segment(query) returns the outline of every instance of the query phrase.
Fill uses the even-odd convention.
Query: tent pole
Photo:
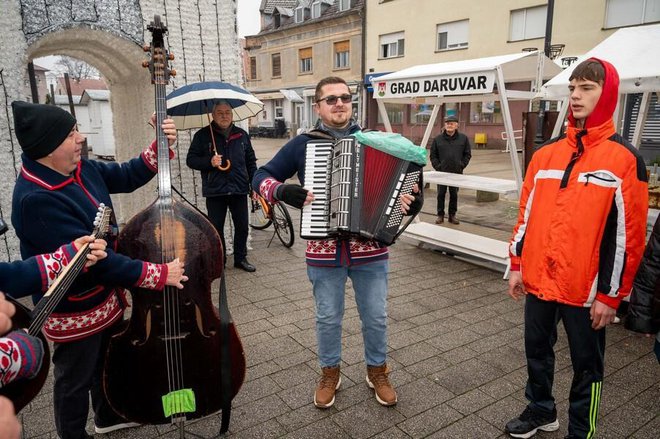
[[[651,92],[647,92],[649,91],[643,93],[639,108],[633,136],[632,143],[638,150],[640,147],[642,134],[644,126],[646,123],[647,116],[650,103],[650,98]]]
[[[441,104],[435,104],[429,119],[422,141],[420,146],[425,149],[428,142],[440,108]]]
[[[385,107],[384,103],[380,99],[376,99],[377,105],[378,105],[378,109],[384,124],[385,128],[386,131],[391,133],[392,131],[393,133],[392,128]]]
[[[569,106],[569,102],[568,98],[565,98],[560,101],[561,105],[560,109],[552,134],[552,138],[558,137],[560,135],[562,126],[563,125],[567,115]]]
[[[498,91],[500,96],[501,108],[504,120],[505,130],[507,134],[507,145],[509,150],[514,176],[518,189],[518,195],[520,196],[522,185],[522,174],[517,153],[517,146],[514,136],[511,115],[501,65],[496,66],[497,78],[497,83]]]

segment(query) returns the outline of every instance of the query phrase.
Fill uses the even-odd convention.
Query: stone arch
[[[69,28],[49,33],[34,41],[27,49],[28,60],[49,55],[66,55],[82,60],[97,68],[107,81],[111,92],[111,106],[113,114],[113,128],[116,144],[116,160],[122,162],[136,156],[153,136],[153,131],[146,122],[154,107],[154,95],[148,71],[141,66],[142,61],[146,58],[142,48],[134,42],[106,31],[87,28]],[[141,195],[145,189],[130,196],[120,196],[115,206],[117,217],[120,223],[127,221],[136,211],[139,206],[144,207],[146,201]]]

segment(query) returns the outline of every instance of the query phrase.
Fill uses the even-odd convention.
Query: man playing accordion
[[[346,279],[351,279],[361,320],[367,370],[366,383],[375,390],[375,397],[380,404],[390,406],[397,403],[397,395],[388,378],[389,372],[386,361],[387,343],[387,320],[386,303],[388,288],[388,248],[377,241],[354,236],[335,239],[309,240],[307,244],[306,257],[308,276],[312,284],[316,308],[316,328],[319,358],[322,374],[314,394],[314,405],[319,408],[329,408],[334,404],[336,390],[340,388],[341,338]],[[281,201],[299,209],[315,200],[313,193],[299,185],[282,183],[297,174],[301,184],[305,186],[305,159],[307,142],[314,139],[324,139],[337,140],[362,130],[352,118],[352,98],[348,85],[341,77],[326,77],[317,84],[315,95],[315,109],[320,119],[312,132],[300,134],[286,144],[269,163],[257,170],[251,186],[271,202]],[[401,210],[410,215],[416,214],[421,208],[423,202],[420,185],[415,184],[413,194],[400,196]]]

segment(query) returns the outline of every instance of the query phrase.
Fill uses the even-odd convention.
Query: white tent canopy
[[[560,99],[568,96],[568,88],[569,78],[579,62],[592,57],[603,59],[614,65],[620,75],[620,93],[640,93],[660,90],[660,24],[626,28],[618,30],[587,53],[565,70],[546,83],[541,90],[540,97],[548,99]]]
[[[428,141],[441,104],[456,102],[475,102],[500,100],[515,179],[520,191],[522,184],[522,175],[518,160],[508,100],[513,99],[532,99],[538,90],[523,91],[506,89],[505,83],[525,81],[535,81],[535,85],[541,82],[539,78],[548,79],[559,73],[562,68],[537,51],[533,51],[475,59],[415,66],[372,79],[374,95],[387,131],[393,131],[383,103],[424,104],[435,104],[422,141],[423,148]]]
[[[620,79],[619,94],[643,93],[638,115],[632,140],[632,144],[639,148],[650,100],[650,93],[660,91],[660,24],[625,28],[618,30],[583,56],[579,58],[577,62],[546,83],[541,89],[539,96],[546,99],[568,99],[568,88],[569,78],[579,62],[589,58],[594,57],[605,60],[614,65],[618,72]],[[559,116],[553,133],[554,137],[559,133],[569,105],[562,105],[562,111]],[[617,110],[615,117],[618,126],[620,121]]]

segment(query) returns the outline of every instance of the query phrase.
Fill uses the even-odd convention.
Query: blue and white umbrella
[[[261,101],[244,89],[224,82],[216,81],[208,81],[185,85],[170,93],[167,97],[167,113],[175,122],[177,129],[182,129],[200,128],[206,126],[212,118],[212,111],[215,104],[225,101],[233,108],[233,121],[239,121],[254,116],[263,110],[264,105]]]

